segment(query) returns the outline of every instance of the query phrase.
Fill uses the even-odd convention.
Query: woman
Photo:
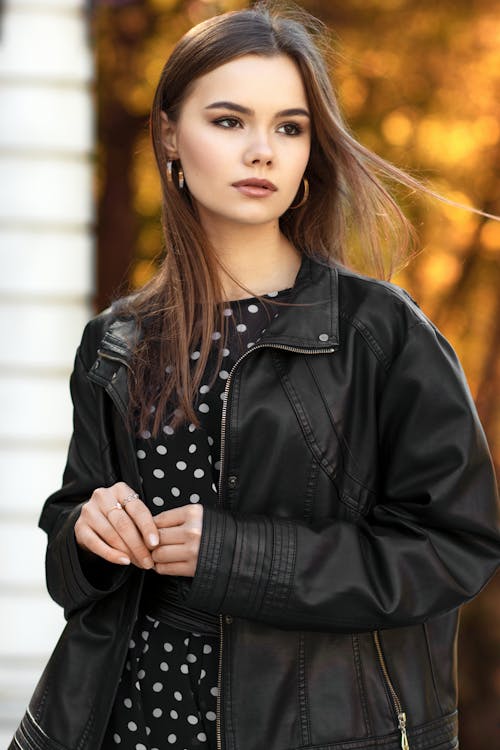
[[[499,565],[500,547],[495,481],[485,439],[461,369],[450,346],[402,289],[347,270],[353,250],[374,268],[383,266],[383,238],[408,236],[409,227],[375,173],[415,186],[414,181],[363,148],[345,130],[309,21],[299,22],[259,8],[222,15],[196,26],[178,42],[162,73],[151,113],[152,138],[163,188],[164,264],[150,284],[93,319],[85,329],[71,379],[75,425],[62,487],[46,501],[39,524],[48,533],[47,580],[50,594],[64,609],[68,621],[10,748],[58,750],[201,748],[251,750],[457,747],[455,639],[459,606],[478,593]]]

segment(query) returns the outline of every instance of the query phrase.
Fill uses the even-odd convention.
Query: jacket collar
[[[301,264],[291,293],[287,300],[298,305],[297,307],[279,307],[277,316],[273,318],[260,338],[259,344],[280,345],[301,349],[330,350],[339,346],[339,318],[338,269],[324,260],[303,254]],[[114,358],[128,361],[138,334],[136,323],[132,318],[124,318],[118,317],[111,323],[102,340],[99,350]]]
[[[326,349],[337,348],[339,344],[339,317],[338,272],[336,267],[328,264],[324,261],[304,254],[295,282],[294,287],[287,301],[301,306],[293,307],[279,307],[278,316],[273,319],[260,339],[261,343],[273,343],[308,349]]]

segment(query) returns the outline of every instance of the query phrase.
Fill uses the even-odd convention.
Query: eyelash
[[[216,125],[228,129],[234,129],[221,123],[228,122],[236,123],[242,125],[241,121],[237,118],[233,117],[223,117],[215,120],[212,122]],[[296,123],[290,122],[288,123],[284,123],[278,127],[283,128],[293,127],[296,131],[292,133],[288,132],[283,134],[292,137],[300,135],[303,131],[302,127]]]

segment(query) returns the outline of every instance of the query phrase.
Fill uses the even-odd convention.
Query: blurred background
[[[0,356],[0,608],[0,746],[5,747],[64,623],[61,614],[45,593],[43,563],[45,536],[35,527],[43,500],[60,482],[71,425],[68,380],[74,354],[85,320],[127,289],[143,284],[154,272],[162,244],[159,220],[160,190],[149,143],[148,113],[157,79],[173,44],[190,26],[216,13],[249,6],[241,0],[153,0],[139,2],[126,0],[8,0],[0,6]],[[336,56],[332,74],[345,115],[356,137],[365,145],[425,181],[447,198],[500,215],[500,6],[488,0],[345,0],[338,2],[315,0],[298,4],[326,22]],[[406,288],[451,341],[460,357],[500,472],[500,223],[414,194],[403,206],[417,228],[422,252],[393,279]],[[500,579],[498,574],[475,600],[463,608],[459,640],[460,736],[462,750],[489,750],[500,745]]]

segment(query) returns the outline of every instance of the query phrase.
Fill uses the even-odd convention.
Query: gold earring
[[[173,182],[172,173],[172,160],[167,160],[167,166],[166,164],[167,172],[167,180],[170,184],[171,183]]]
[[[295,206],[291,205],[289,208],[293,210],[297,209],[303,206],[306,202],[308,198],[309,194],[309,183],[307,179],[308,178],[303,177],[303,196],[300,202],[296,205]]]
[[[182,190],[184,186],[184,173],[182,169],[183,168],[179,166],[178,171],[178,181],[179,189]]]

